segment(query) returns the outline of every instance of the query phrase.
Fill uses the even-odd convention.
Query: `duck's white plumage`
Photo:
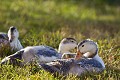
[[[16,51],[23,49],[23,47],[20,42],[18,38],[19,38],[19,33],[16,27],[13,26],[9,28],[11,29],[8,30],[8,36],[11,48],[13,49],[11,50],[18,50]]]
[[[54,48],[47,46],[42,45],[40,46],[32,46],[26,47],[24,50],[23,48],[24,52],[22,56],[25,64],[26,63],[30,61],[35,58],[35,60],[36,58],[38,62],[41,63],[49,62],[54,60],[58,58],[60,58],[59,54]]]
[[[80,43],[79,42],[78,48],[78,52],[79,50],[81,54],[82,53],[84,57],[87,57],[88,59],[92,59],[91,58],[96,60],[101,63],[104,68],[105,66],[103,61],[98,54],[98,46],[97,42],[92,41],[94,40],[87,39],[85,40]],[[83,45],[84,45],[84,46],[83,47]]]
[[[10,60],[12,64],[12,59],[13,61],[16,57],[17,58],[21,60],[23,60],[22,64],[25,64],[30,62],[34,59],[38,59],[36,60],[40,63],[50,62],[56,59],[60,59],[62,55],[65,51],[65,53],[68,52],[70,51],[68,50],[74,49],[77,45],[77,43],[75,39],[73,38],[64,38],[61,42],[59,46],[59,48],[58,52],[53,48],[51,47],[42,45],[38,46],[30,46],[23,49],[22,49],[14,54],[7,57],[8,60],[4,59],[3,59],[1,63],[3,64],[4,63]],[[63,53],[59,53],[59,52],[63,52]],[[64,49],[63,51],[61,50]],[[18,55],[19,54],[21,55]]]
[[[9,34],[4,33],[0,33],[0,49],[1,47],[6,45],[11,47],[11,50],[17,50],[17,51],[23,48],[19,40],[18,41],[19,33],[17,30],[18,29],[13,26],[9,28],[8,33]]]
[[[73,59],[64,59],[56,60],[52,62],[44,64],[40,64],[40,67],[49,72],[55,74],[57,73],[65,75],[70,74],[74,74],[80,76],[81,74],[90,73],[98,73],[104,70],[105,68],[103,61],[100,58],[97,53],[98,51],[97,44],[90,40],[85,40],[81,42],[78,45],[78,51],[76,57]],[[85,56],[83,55],[87,54],[89,55],[87,55],[84,57],[81,56]],[[89,54],[87,53],[89,52]]]

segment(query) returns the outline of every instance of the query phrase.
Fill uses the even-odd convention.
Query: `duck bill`
[[[78,60],[82,57],[82,54],[78,49],[75,59]]]
[[[10,36],[9,38],[9,42],[12,42],[13,41],[15,37],[14,36]]]

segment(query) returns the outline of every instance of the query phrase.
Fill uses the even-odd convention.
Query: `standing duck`
[[[11,50],[16,50],[17,51],[23,48],[23,47],[20,42],[18,38],[19,37],[19,33],[17,29],[18,28],[16,28],[13,26],[9,28],[8,33],[9,34],[4,33],[0,33],[0,48],[5,45],[7,45],[11,47]]]
[[[79,43],[77,47],[77,52],[76,57],[72,59],[73,58],[69,59],[61,59],[55,60],[49,63],[41,64],[40,63],[40,67],[46,71],[47,71],[55,75],[56,75],[56,73],[64,75],[71,74],[73,74],[79,76],[82,74],[91,73],[98,73],[104,70],[105,68],[104,62],[102,60],[99,56],[98,54],[98,50],[97,43],[96,43],[89,39],[88,39],[86,40],[85,40]]]
[[[68,53],[69,51],[70,50],[75,48],[76,46],[77,48],[77,41],[73,38],[65,38],[60,42],[58,52],[53,48],[49,46],[39,45],[41,46],[30,46],[20,50],[21,51],[18,51],[14,54],[13,54],[7,57],[2,60],[1,64],[3,64],[8,61],[13,64],[15,65],[18,64],[18,65],[25,64],[30,62],[34,59],[37,59],[38,63],[43,63],[50,62],[56,59],[60,59],[61,58],[63,53]],[[20,62],[16,61],[19,60],[18,59],[23,61]]]

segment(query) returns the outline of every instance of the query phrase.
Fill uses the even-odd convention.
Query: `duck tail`
[[[3,64],[7,64],[20,65],[20,64],[22,61],[21,62],[22,58],[22,54],[24,53],[24,50],[19,50],[21,51],[18,51],[15,53],[11,55],[6,57],[3,59],[2,60],[0,64],[3,65]]]

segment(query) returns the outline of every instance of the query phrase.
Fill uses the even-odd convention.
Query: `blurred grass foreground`
[[[82,79],[87,80],[91,79],[102,80],[119,80],[120,78],[120,0],[0,0],[0,32],[7,32],[10,26],[15,26],[17,27],[20,34],[20,40],[23,46],[41,45],[42,44],[51,46],[57,49],[61,39],[65,37],[73,37],[80,41],[84,39],[89,38],[94,40],[98,43],[99,47],[99,54],[102,58],[104,61],[106,66],[106,70],[102,73],[97,75],[92,75],[76,77],[77,76],[69,76],[65,79],[68,80],[77,80]],[[13,67],[12,65],[7,65],[3,66],[0,66],[0,79],[2,80],[6,80],[10,79],[15,80],[27,79],[32,80],[57,80],[61,78],[56,78],[44,71],[40,71],[34,66],[29,66],[24,68],[18,67],[17,66]],[[11,54],[13,54],[6,50],[2,53],[2,55],[7,56]],[[3,58],[2,56],[1,59]]]

